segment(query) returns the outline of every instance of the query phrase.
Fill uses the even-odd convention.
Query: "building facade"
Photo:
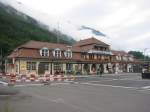
[[[104,73],[108,73],[129,72],[133,72],[133,68],[132,66],[134,63],[134,57],[122,51],[113,51],[110,49],[110,45],[107,44],[97,39],[92,37],[87,39],[76,42],[73,46],[66,45],[64,44],[57,44],[45,42],[34,41],[30,41],[20,46],[11,53],[6,61],[6,72],[8,73],[23,74],[34,74],[38,75],[49,74],[75,74],[99,74],[100,72]]]

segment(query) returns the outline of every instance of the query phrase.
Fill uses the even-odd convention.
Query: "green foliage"
[[[144,56],[144,54],[142,52],[138,51],[129,51],[129,54],[131,54],[137,59],[142,59],[143,61],[144,57],[146,59],[150,59],[150,57],[148,56]]]
[[[56,32],[52,31],[51,32],[49,31],[45,28],[40,27],[40,25],[35,20],[28,16],[20,12],[19,12],[11,7],[7,6],[4,5],[0,3],[0,48],[4,49],[3,50],[3,56],[5,56],[7,55],[14,49],[18,46],[30,40],[34,40],[52,42],[57,42],[57,36]],[[75,42],[74,40],[69,38],[68,36],[61,33],[59,33],[59,42],[62,43],[73,44],[71,43]]]

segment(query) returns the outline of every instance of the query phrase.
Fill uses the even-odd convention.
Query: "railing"
[[[93,50],[89,50],[88,53],[90,53],[101,54],[112,55],[112,53],[108,51],[101,51]]]

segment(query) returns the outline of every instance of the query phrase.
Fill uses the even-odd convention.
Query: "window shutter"
[[[42,48],[40,51],[40,55],[42,56]]]
[[[60,58],[61,56],[61,50],[59,50],[60,54]]]
[[[67,56],[65,51],[64,54],[65,58]]]
[[[52,51],[54,58],[55,56],[55,50]]]

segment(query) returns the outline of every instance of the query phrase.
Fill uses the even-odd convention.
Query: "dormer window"
[[[61,56],[61,50],[58,48],[53,51],[53,56],[57,58],[60,58]]]
[[[49,56],[49,49],[45,47],[41,49],[40,52],[41,56]]]
[[[64,52],[65,57],[68,58],[72,58],[72,51],[68,49],[66,52]]]

